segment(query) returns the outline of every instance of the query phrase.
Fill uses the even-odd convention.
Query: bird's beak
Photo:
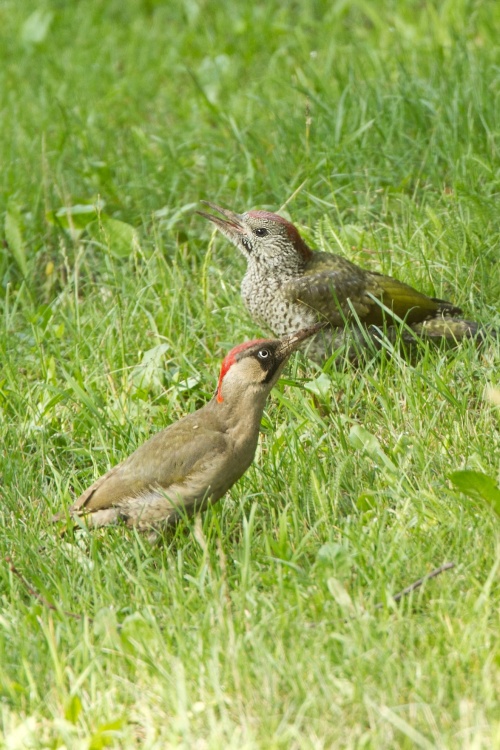
[[[195,212],[213,223],[230,239],[234,240],[245,233],[245,227],[242,221],[242,216],[228,209],[223,208],[211,202],[202,200],[201,203],[207,206],[218,213],[224,218],[200,211]]]
[[[280,345],[276,351],[276,355],[279,357],[286,358],[294,351],[299,348],[302,342],[317,333],[328,324],[324,322],[319,322],[313,326],[302,329],[281,339]]]

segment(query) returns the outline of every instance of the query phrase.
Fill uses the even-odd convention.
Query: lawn
[[[0,730],[5,748],[159,748],[302,750],[365,748],[500,748],[500,519],[478,495],[458,492],[449,475],[465,468],[489,477],[493,495],[500,470],[500,409],[486,394],[500,385],[500,342],[491,337],[480,350],[469,341],[450,352],[424,343],[411,361],[385,351],[357,369],[328,362],[322,368],[296,355],[268,401],[255,463],[219,504],[199,518],[181,524],[157,546],[127,528],[67,531],[49,521],[94,480],[161,428],[205,403],[214,392],[220,361],[232,345],[263,334],[250,319],[238,294],[245,260],[195,212],[203,198],[234,208],[284,209],[314,248],[328,249],[462,306],[469,318],[500,329],[500,46],[500,5],[492,0],[402,0],[251,4],[202,0],[0,0],[0,410],[1,450],[0,563]],[[456,565],[397,601],[393,595],[447,561]]]

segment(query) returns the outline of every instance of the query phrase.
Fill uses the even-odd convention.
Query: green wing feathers
[[[354,310],[361,323],[368,325],[382,325],[390,311],[397,317],[403,319],[409,324],[421,322],[435,316],[456,316],[462,312],[459,308],[443,300],[429,297],[397,279],[375,272],[364,270],[342,257],[327,253],[315,253],[302,275],[284,284],[283,293],[289,301],[300,302],[316,310],[334,326],[343,326]]]

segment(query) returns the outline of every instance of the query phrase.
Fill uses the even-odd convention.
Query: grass
[[[412,363],[382,355],[358,371],[295,360],[268,402],[256,463],[220,504],[155,548],[124,528],[61,536],[48,520],[99,475],[160,428],[211,398],[220,359],[230,346],[258,334],[237,294],[244,262],[192,212],[202,197],[236,208],[278,208],[298,189],[286,210],[315,247],[330,249],[463,306],[469,317],[500,327],[498,179],[500,56],[496,35],[500,11],[493,1],[428,2],[249,4],[141,0],[4,2],[0,2],[0,190],[5,234],[1,248],[0,423],[2,435],[1,557],[7,556],[53,609],[34,596],[5,563],[0,568],[0,722],[6,747],[277,748],[500,748],[498,618],[500,549],[498,520],[487,506],[453,490],[448,475],[462,467],[499,477],[499,410],[484,398],[485,386],[498,386],[498,340],[478,351],[467,343],[450,353],[424,345]],[[447,560],[457,565],[395,605],[392,595]]]

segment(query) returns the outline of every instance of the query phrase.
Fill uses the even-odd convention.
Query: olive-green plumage
[[[276,340],[260,339],[240,344],[227,355],[222,364],[216,394],[204,407],[174,423],[152,437],[127,458],[94,482],[68,510],[71,517],[84,516],[90,526],[100,527],[121,521],[144,531],[175,523],[180,517],[198,512],[219,500],[250,466],[256,450],[261,419],[267,397],[278,379],[289,356],[306,339],[318,331],[318,325]],[[53,520],[63,518],[65,513],[56,515]]]
[[[485,333],[476,322],[459,319],[461,309],[446,301],[429,297],[397,279],[359,267],[342,256],[311,250],[300,235],[295,226],[278,215],[264,211],[254,211],[238,214],[211,203],[204,202],[222,216],[198,212],[217,226],[220,230],[243,254],[247,262],[247,270],[242,281],[241,290],[244,302],[254,320],[272,330],[275,335],[281,335],[322,320],[330,323],[330,328],[321,331],[308,345],[308,354],[320,362],[349,341],[346,353],[350,359],[355,359],[361,348],[371,341],[377,347],[380,342],[382,325],[387,339],[395,341],[399,336],[406,342],[414,341],[416,337],[442,339],[455,343],[463,338],[480,337]],[[402,328],[398,324],[402,319],[407,326]]]
[[[353,311],[363,324],[382,326],[389,311],[409,324],[420,322],[438,314],[455,315],[461,313],[460,309],[445,301],[429,297],[392,277],[363,269],[341,256],[323,252],[312,252],[300,275],[283,283],[283,296],[291,302],[298,302],[317,311],[333,325],[342,327]]]

